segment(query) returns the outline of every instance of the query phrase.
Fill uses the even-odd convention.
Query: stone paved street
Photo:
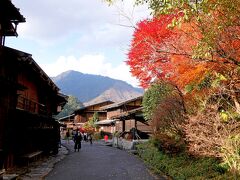
[[[138,158],[131,154],[125,151],[103,145],[102,143],[96,142],[91,145],[85,142],[82,143],[82,149],[78,152],[74,152],[73,147],[73,143],[71,140],[70,143],[65,145],[69,148],[69,154],[61,162],[57,163],[53,170],[46,177],[47,180],[84,180],[132,180],[149,180],[160,179],[155,177],[149,172],[144,164]]]

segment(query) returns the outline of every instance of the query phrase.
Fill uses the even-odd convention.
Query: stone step
[[[3,180],[16,180],[18,176],[17,174],[4,174],[3,176]]]

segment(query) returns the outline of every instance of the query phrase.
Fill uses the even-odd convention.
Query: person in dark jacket
[[[74,143],[75,143],[74,147],[75,153],[77,149],[79,151],[81,148],[82,134],[81,133],[77,131],[74,137]]]

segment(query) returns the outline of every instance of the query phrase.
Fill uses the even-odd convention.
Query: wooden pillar
[[[0,34],[0,46],[3,46],[3,38]]]
[[[4,144],[5,146],[4,142],[5,136],[6,123],[8,120],[8,112],[9,110],[8,105],[9,107],[8,100],[8,93],[7,95],[6,91],[2,91],[2,88],[0,91],[1,96],[0,99],[0,105],[1,103],[0,110],[0,159],[1,157],[0,162],[0,171],[3,168],[5,156],[4,155]]]
[[[126,131],[125,130],[125,120],[123,120],[122,123],[122,132]]]

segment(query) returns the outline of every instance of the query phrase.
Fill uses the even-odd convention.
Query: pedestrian
[[[108,135],[105,135],[104,138],[105,142],[109,141],[108,140]]]
[[[87,142],[87,133],[85,133],[83,134],[84,138],[84,141]]]
[[[66,137],[67,143],[69,143],[70,135],[69,129],[66,133]]]
[[[74,137],[74,144],[75,142],[74,149],[75,153],[77,149],[78,151],[78,153],[81,148],[81,145],[82,137],[81,133],[77,131]]]
[[[90,133],[88,136],[88,139],[91,145],[92,145],[92,135]]]

